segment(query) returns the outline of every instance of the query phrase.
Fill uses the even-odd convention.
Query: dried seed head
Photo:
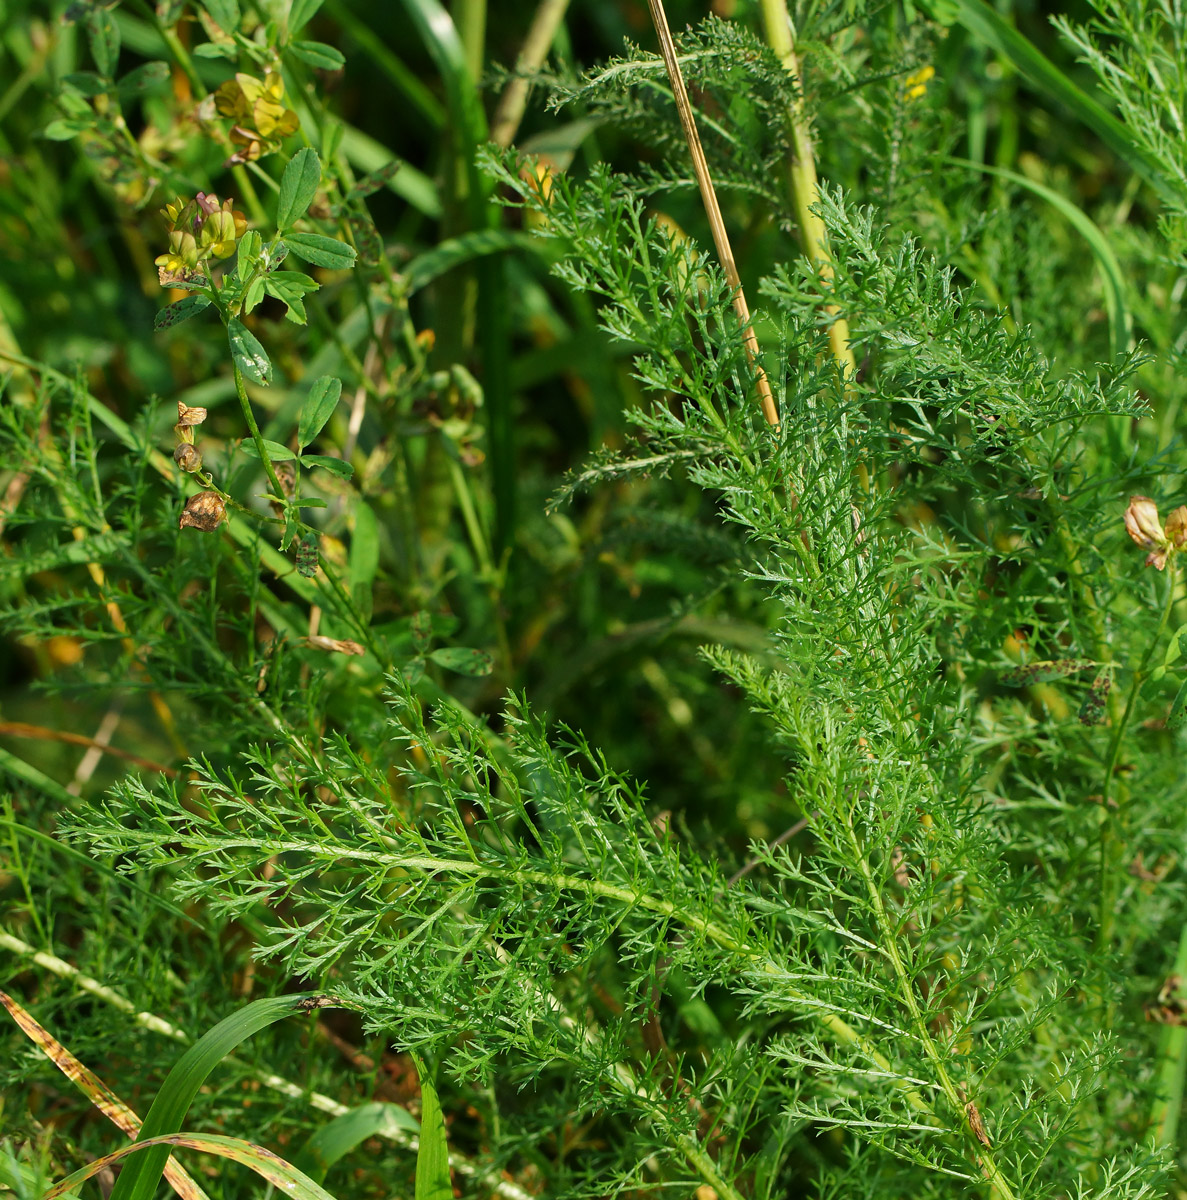
[[[319,635],[315,635],[303,639],[305,644],[312,648],[330,652],[335,652],[350,655],[364,655],[365,649],[361,644],[348,640],[339,640]]]
[[[1136,495],[1131,497],[1124,516],[1125,527],[1134,542],[1143,548],[1150,550],[1145,564],[1163,570],[1172,544],[1162,526],[1155,502],[1148,497]],[[1183,537],[1183,518],[1176,520],[1176,533]]]
[[[225,518],[226,514],[224,501],[217,492],[205,491],[191,496],[187,502],[179,520],[179,528],[191,527],[207,532],[214,531]]]
[[[1165,525],[1165,534],[1176,549],[1181,549],[1187,542],[1187,506],[1180,506],[1169,512]]]
[[[178,400],[178,425],[182,427],[196,426],[204,422],[208,415],[208,410],[203,407],[190,407]]]
[[[183,442],[176,447],[173,456],[175,463],[184,471],[188,473],[194,473],[200,470],[202,465],[202,456],[191,443]]]
[[[1125,527],[1134,542],[1145,549],[1159,548],[1166,544],[1166,536],[1161,523],[1155,502],[1148,497],[1133,495],[1124,514]]]

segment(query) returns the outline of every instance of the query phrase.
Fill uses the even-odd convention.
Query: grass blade
[[[421,37],[445,86],[447,107],[455,127],[469,146],[476,146],[487,140],[487,124],[466,59],[465,50],[449,12],[436,0],[404,0],[404,7]],[[469,155],[470,168],[473,173],[473,156]]]
[[[357,1107],[329,1122],[310,1137],[293,1161],[293,1165],[318,1183],[323,1183],[329,1167],[364,1141],[374,1136],[388,1134],[394,1128],[414,1134],[419,1133],[420,1125],[403,1107],[385,1102],[372,1102]]]
[[[1104,287],[1104,299],[1109,322],[1111,356],[1116,359],[1130,346],[1132,339],[1132,318],[1125,301],[1124,280],[1120,264],[1109,242],[1098,226],[1075,204],[1054,190],[1011,170],[958,158],[948,158],[950,163],[1004,178],[1048,202],[1078,231],[1088,244],[1097,262]]]
[[[1168,1023],[1164,1028],[1159,1048],[1159,1059],[1157,1095],[1152,1112],[1148,1140],[1156,1148],[1168,1147],[1173,1154],[1177,1148],[1177,1130],[1181,1111],[1187,1067],[1187,1028],[1180,1024]],[[1176,981],[1174,1001],[1179,1004],[1182,1000],[1183,979],[1187,979],[1187,925],[1182,932],[1171,979]]]
[[[353,14],[342,0],[332,0],[326,11],[358,47],[362,53],[369,57],[415,111],[417,118],[435,132],[443,128],[446,119],[441,104],[431,91],[419,78],[389,47],[384,40],[369,24]]]
[[[98,1110],[131,1138],[135,1138],[142,1124],[139,1118],[101,1079],[59,1042],[10,996],[0,990],[0,1001],[23,1031],[69,1079],[76,1084]],[[206,1194],[185,1169],[171,1159],[164,1168],[165,1178],[177,1194],[185,1200],[207,1200]]]
[[[452,1200],[453,1192],[449,1169],[447,1139],[440,1103],[426,1064],[417,1058],[416,1063],[421,1088],[422,1104],[421,1127],[415,1181],[415,1200]]]
[[[141,1131],[145,1142],[177,1133],[197,1092],[216,1065],[242,1042],[260,1030],[295,1012],[325,1005],[326,999],[306,996],[285,996],[253,1002],[216,1025],[188,1050],[171,1070],[146,1116]],[[109,1200],[151,1200],[170,1153],[169,1145],[162,1141],[153,1141],[153,1147],[127,1164],[117,1179]]]
[[[551,247],[547,242],[530,234],[503,229],[478,229],[441,241],[413,258],[402,273],[405,295],[410,296],[456,267],[480,258],[514,250],[528,251],[547,260],[551,257]]]
[[[961,24],[972,34],[1006,57],[1039,91],[1056,101],[1097,134],[1106,145],[1149,183],[1165,201],[1174,203],[1182,200],[1173,184],[1165,177],[1157,160],[1133,140],[1124,124],[1080,88],[1025,37],[1010,25],[982,0],[956,0]]]
[[[107,1167],[135,1154],[120,1174],[116,1187],[130,1173],[135,1165],[153,1155],[168,1155],[173,1147],[188,1148],[236,1162],[248,1167],[287,1196],[300,1200],[335,1200],[320,1185],[270,1150],[245,1140],[219,1135],[204,1135],[188,1133],[173,1133],[145,1139],[95,1160],[61,1181],[45,1193],[41,1200],[54,1200],[71,1191]]]

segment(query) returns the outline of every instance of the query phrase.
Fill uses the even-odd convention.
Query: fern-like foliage
[[[401,1046],[440,1056],[456,1075],[496,1087],[515,1117],[482,1148],[500,1166],[545,1163],[552,1193],[707,1184],[723,1197],[791,1195],[809,1173],[820,1196],[1149,1197],[1161,1188],[1163,1161],[1142,1142],[1154,1093],[1142,1007],[1178,906],[1165,893],[1126,884],[1127,856],[1156,856],[1183,837],[1184,781],[1161,723],[1171,678],[1149,672],[1175,600],[1173,559],[1166,577],[1143,567],[1120,522],[1130,487],[1156,484],[1166,465],[1120,453],[1127,426],[1143,412],[1129,384],[1138,356],[1089,373],[1062,370],[1055,354],[955,284],[951,270],[833,191],[819,205],[838,267],[827,288],[805,262],[775,268],[763,288],[781,426],[762,424],[728,284],[707,257],[648,217],[646,190],[603,169],[542,187],[492,155],[485,164],[560,248],[559,278],[595,298],[608,335],[634,348],[634,373],[650,395],[631,457],[590,467],[581,487],[607,474],[679,469],[704,488],[744,536],[737,562],[777,611],[771,652],[761,657],[715,648],[707,656],[761,715],[781,761],[787,823],[807,824],[781,847],[756,846],[742,876],[692,833],[656,818],[639,788],[573,729],[552,729],[517,695],[497,722],[481,722],[444,699],[430,705],[393,675],[390,723],[366,742],[337,734],[315,748],[283,726],[233,768],[198,761],[184,787],[124,783],[75,833],[133,870],[167,867],[179,893],[263,928],[263,951],[335,993]],[[846,380],[828,357],[826,327],[835,308],[847,315],[863,372]],[[731,47],[752,96],[772,82],[767,58]],[[541,1152],[545,1131],[569,1122],[593,1131],[571,1152]],[[1021,658],[1071,666],[1009,678]],[[610,70],[657,78],[637,56]]]

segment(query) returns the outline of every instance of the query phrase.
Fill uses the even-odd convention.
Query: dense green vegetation
[[[352,0],[0,0],[0,979],[0,1193],[233,1198],[266,1186],[311,1197],[559,1196],[1129,1198],[1184,1194],[1179,1122],[1187,1060],[1187,796],[1182,402],[1187,386],[1187,16],[1174,0],[1103,0],[1055,14],[984,0],[673,4],[677,78],[640,0],[365,4]],[[686,83],[712,185],[698,168],[677,109]]]

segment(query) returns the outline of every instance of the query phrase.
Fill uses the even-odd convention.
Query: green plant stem
[[[1187,1074],[1187,1027],[1178,1023],[1168,1023],[1164,1028],[1159,1051],[1160,1064],[1157,1077],[1157,1094],[1152,1107],[1147,1142],[1154,1148],[1168,1148],[1173,1154],[1177,1146],[1177,1131],[1181,1113],[1185,1078]],[[1187,979],[1187,924],[1181,933],[1177,952],[1168,987],[1173,980],[1173,1003],[1182,1004],[1184,999],[1184,983]]]
[[[466,67],[476,88],[481,78],[485,63],[485,49],[487,14],[487,0],[462,0],[454,6],[455,22],[464,51]]]
[[[499,101],[491,126],[491,140],[501,147],[508,147],[513,140],[524,115],[531,85],[527,75],[540,69],[546,58],[569,6],[569,0],[540,0],[527,35],[516,61],[517,76],[509,81]]]
[[[336,571],[323,559],[319,566],[343,610],[345,616],[386,673],[394,669],[391,657],[376,640],[369,626],[359,617],[352,600],[337,575]]]
[[[1166,567],[1166,598],[1156,632],[1145,650],[1140,665],[1134,673],[1122,715],[1115,723],[1107,754],[1101,797],[1099,911],[1097,949],[1105,949],[1112,941],[1121,862],[1125,847],[1124,830],[1127,815],[1124,810],[1124,796],[1117,804],[1116,817],[1110,811],[1109,806],[1123,741],[1142,686],[1146,680],[1150,663],[1168,625],[1174,605],[1176,589],[1176,553],[1171,550]]]
[[[254,414],[251,403],[246,391],[245,381],[238,364],[233,362],[233,374],[236,391],[244,417],[258,454],[273,491],[273,495],[283,504],[286,500],[286,493],[279,480]]]
[[[487,538],[477,514],[466,478],[456,457],[447,451],[447,460],[450,476],[471,544],[479,563],[481,573],[488,583],[495,580],[495,569]]]
[[[974,1131],[965,1102],[949,1074],[920,1006],[898,946],[898,927],[887,912],[881,890],[873,877],[868,858],[857,837],[856,831],[845,815],[843,831],[864,882],[881,934],[882,948],[893,970],[901,999],[910,1016],[916,1037],[934,1072],[940,1088],[950,1104],[953,1112],[961,1114],[961,1124],[981,1169],[993,1189],[995,1200],[1016,1200],[1016,1194],[1004,1177],[989,1147],[980,1142]]]
[[[19,881],[26,900],[25,908],[36,928],[39,940],[44,944],[49,941],[45,928],[41,920],[30,884],[28,872],[25,867],[18,836],[18,826],[14,819],[13,801],[11,796],[5,796],[3,802],[3,813],[9,828],[9,839],[10,851],[7,862],[7,870],[16,876]]]
[[[822,219],[814,210],[819,200],[819,189],[812,138],[802,98],[802,72],[792,24],[785,0],[761,0],[761,12],[766,39],[791,79],[796,95],[788,105],[787,124],[792,144],[792,154],[787,170],[789,193],[805,253],[826,286],[833,276],[832,260],[827,244],[827,235]],[[825,305],[825,311],[833,318],[827,334],[834,358],[849,381],[856,375],[857,365],[851,346],[847,321],[836,305]]]

